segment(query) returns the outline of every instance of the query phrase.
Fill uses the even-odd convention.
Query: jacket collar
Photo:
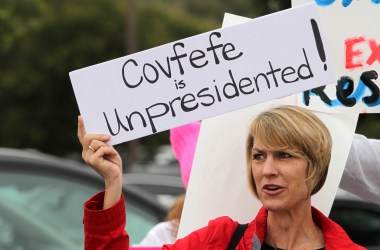
[[[313,220],[322,230],[324,235],[325,243],[325,249],[366,249],[354,244],[344,230],[337,224],[322,213],[314,207],[312,207],[312,212]],[[253,235],[250,239],[252,239],[252,249],[260,249],[265,237],[267,225],[267,221],[268,211],[262,206],[255,219],[250,223],[249,228]]]

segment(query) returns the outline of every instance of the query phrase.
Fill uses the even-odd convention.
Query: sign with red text
[[[255,19],[248,22],[209,32],[134,54],[71,72],[70,77],[80,112],[84,119],[87,133],[103,133],[112,135],[111,144],[117,144],[195,121],[222,114],[273,99],[279,98],[310,89],[318,87],[327,82],[332,82],[336,79],[321,28],[316,4],[307,4],[302,6]]]
[[[299,103],[315,110],[319,110],[327,112],[353,112],[376,113],[380,112],[380,80],[377,75],[380,73],[380,35],[378,22],[380,17],[380,2],[371,0],[352,1],[348,0],[332,0],[328,1],[324,0],[315,0],[320,14],[324,33],[326,37],[334,65],[335,72],[338,80],[332,83],[326,82],[330,86],[321,86],[305,92],[299,95]],[[292,0],[293,5],[298,5],[310,2],[309,0]]]

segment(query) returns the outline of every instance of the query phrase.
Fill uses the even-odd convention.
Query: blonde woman
[[[325,216],[311,205],[311,197],[321,189],[325,181],[331,156],[332,141],[328,130],[321,120],[308,110],[295,106],[280,106],[265,111],[258,115],[251,125],[247,137],[246,152],[248,180],[249,185],[255,197],[261,201],[263,205],[257,215],[252,214],[253,219],[248,225],[242,237],[238,242],[236,249],[354,249],[366,249],[353,243],[341,227]],[[129,249],[129,238],[128,233],[124,231],[125,223],[125,209],[121,191],[121,160],[114,148],[106,143],[109,138],[107,135],[86,135],[83,125],[83,121],[79,120],[78,129],[78,135],[83,148],[83,159],[104,178],[107,190],[92,197],[85,205],[84,223],[85,229],[85,249]],[[197,230],[171,244],[164,245],[161,249],[226,249],[238,225],[236,221],[228,217],[220,217],[209,222],[208,226]]]

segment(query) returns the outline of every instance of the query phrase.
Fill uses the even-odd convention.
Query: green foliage
[[[368,137],[369,138],[379,138],[380,140],[380,114],[361,114],[360,113],[357,127],[356,132],[364,135]]]
[[[77,150],[78,144],[76,136],[76,120],[79,113],[69,78],[68,73],[73,70],[118,57],[124,53],[124,40],[123,27],[124,19],[123,6],[117,1],[110,5],[108,1],[97,0],[65,1],[22,0],[18,1],[2,0],[0,4],[0,31],[2,35],[0,42],[0,66],[1,70],[0,79],[0,115],[1,119],[0,134],[1,146],[23,148],[33,148],[59,155],[65,154],[73,150]]]
[[[140,14],[138,22],[139,28],[139,38],[140,50],[144,50],[181,39],[202,33],[220,27],[221,23],[214,20],[216,19],[199,18],[193,15],[181,7],[174,5],[168,9],[168,5],[162,3],[158,2],[146,4],[141,4],[139,11]]]

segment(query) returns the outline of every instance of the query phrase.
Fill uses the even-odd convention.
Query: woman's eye
[[[254,154],[253,156],[253,160],[259,161],[263,159],[265,157],[261,154]]]
[[[289,158],[293,156],[288,153],[284,152],[280,152],[279,155],[280,158]]]

